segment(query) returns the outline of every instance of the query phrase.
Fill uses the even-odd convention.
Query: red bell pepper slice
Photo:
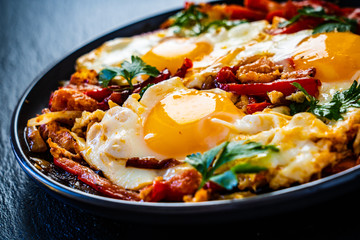
[[[244,2],[244,6],[247,8],[255,10],[264,12],[268,12],[276,10],[280,8],[281,8],[281,4],[278,3],[274,1],[266,0],[245,0]]]
[[[252,103],[247,105],[246,108],[248,114],[252,114],[256,112],[264,110],[265,108],[271,105],[272,104],[266,101],[259,103]]]
[[[101,88],[103,89],[90,90],[85,92],[86,95],[98,101],[99,102],[103,101],[105,98],[111,95],[113,91],[107,88]]]
[[[225,6],[225,13],[227,13],[232,20],[237,19],[257,20],[261,20],[265,18],[266,17],[266,13],[249,9],[241,6],[235,5],[229,5]]]
[[[165,69],[161,71],[159,75],[156,77],[151,77],[145,81],[140,84],[137,85],[134,90],[133,93],[138,93],[145,87],[150,84],[156,84],[166,80],[170,78],[171,78],[171,76],[170,72],[166,67]]]
[[[174,75],[175,76],[177,76],[181,78],[184,78],[186,74],[187,70],[193,67],[193,63],[191,59],[187,58],[185,58],[182,65],[177,71]]]
[[[283,10],[274,10],[276,11],[269,12],[266,17],[266,19],[268,22],[272,22],[272,21],[275,16],[283,18],[285,18],[285,15]]]
[[[102,177],[101,177],[89,168],[78,163],[72,160],[65,158],[54,158],[54,164],[58,167],[68,172],[77,176],[79,180],[87,184],[96,190],[105,195],[115,198],[124,200],[135,201],[141,201],[137,193],[127,190],[119,186],[113,184],[108,180]]]
[[[145,193],[144,201],[154,202],[163,201],[182,201],[185,195],[191,195],[195,193],[199,186],[201,180],[201,176],[195,169],[191,169],[183,172],[183,173],[174,176],[169,179],[165,180],[161,180],[157,179],[154,180],[153,184],[144,189]]]
[[[220,83],[233,83],[237,82],[236,73],[239,67],[236,66],[232,67],[225,66],[224,68],[223,66],[217,74],[215,80]]]
[[[318,87],[321,86],[321,82],[317,79],[311,78],[298,78],[296,79],[278,80],[273,82],[267,83],[260,83],[238,84],[223,84],[219,83],[218,86],[220,89],[237,94],[242,95],[258,96],[265,97],[267,96],[267,92],[276,91],[282,92],[286,96],[290,95],[298,90],[292,83],[296,82],[300,84],[309,94],[313,96],[317,96],[319,92]]]
[[[295,5],[294,2],[290,1],[287,1],[284,6],[280,9],[277,9],[272,11],[268,13],[266,19],[270,22],[274,19],[272,18],[276,16],[288,19],[290,19],[296,15],[298,14],[298,12],[299,6]]]

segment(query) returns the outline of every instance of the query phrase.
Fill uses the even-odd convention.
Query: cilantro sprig
[[[233,142],[225,142],[217,146],[202,154],[200,153],[195,153],[187,156],[185,161],[194,167],[202,176],[202,180],[199,188],[202,188],[208,181],[212,181],[229,190],[233,188],[238,184],[238,180],[236,174],[245,173],[257,173],[268,169],[265,167],[252,164],[249,160],[256,158],[262,158],[267,156],[272,152],[277,152],[280,150],[272,145],[263,145],[257,142],[245,141],[235,141]],[[215,173],[220,167],[235,160],[241,160],[241,163],[235,165],[225,172],[218,174]]]
[[[226,19],[210,21],[209,16],[205,13],[199,10],[199,8],[195,5],[191,5],[186,9],[178,13],[172,17],[173,22],[170,26],[176,28],[175,33],[186,36],[196,36],[209,31],[209,29],[214,28],[218,28],[223,27],[229,29],[243,23],[248,22],[245,20],[228,20]]]
[[[132,80],[137,76],[145,74],[154,77],[158,76],[160,72],[154,67],[146,64],[140,57],[136,56],[131,56],[131,62],[125,61],[121,64],[121,67],[108,67],[99,72],[99,84],[104,87],[107,87],[110,83],[113,78],[117,76],[121,76],[128,82],[130,90],[134,89],[133,88],[133,85]]]
[[[298,89],[303,92],[306,97],[303,103],[294,103],[290,104],[290,110],[292,115],[293,115],[299,112],[308,112],[312,113],[322,119],[334,120],[338,120],[343,119],[342,114],[346,113],[350,107],[360,108],[360,86],[356,80],[355,80],[349,89],[342,91],[338,91],[334,94],[332,100],[326,103],[320,104],[319,105],[319,101],[314,97],[307,93],[307,92],[300,84],[296,83],[291,83]]]
[[[314,8],[310,6],[306,6],[298,10],[298,14],[289,20],[279,23],[278,26],[279,28],[283,28],[293,24],[298,21],[303,17],[309,17],[322,18],[326,22],[319,25],[313,30],[313,34],[319,33],[330,32],[334,31],[343,32],[350,31],[356,33],[357,24],[356,20],[347,18],[340,16],[334,15],[330,15],[326,13],[323,7],[318,7]]]
[[[214,28],[218,28],[222,27],[228,30],[243,23],[247,23],[249,21],[245,20],[231,20],[223,19],[221,20],[215,20],[205,25],[204,28],[203,32],[206,32],[210,30],[208,29]]]
[[[200,11],[198,9],[196,5],[191,5],[186,9],[178,13],[174,16],[172,18],[174,21],[172,25],[170,26],[179,28],[175,32],[180,33],[182,29],[188,29],[193,35],[197,35],[201,34],[204,30],[204,28],[203,21],[207,19],[208,15],[207,14]]]

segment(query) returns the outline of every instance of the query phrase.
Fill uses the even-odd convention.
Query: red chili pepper
[[[191,6],[195,4],[194,2],[190,2],[186,1],[184,4],[184,9],[186,10],[191,7]]]
[[[120,91],[116,91],[112,92],[110,96],[106,97],[104,100],[98,103],[98,107],[103,110],[107,110],[109,109],[108,102],[110,100],[119,105],[122,105],[126,100],[131,93],[129,90],[124,90]]]
[[[147,193],[149,188],[151,191],[146,195],[144,200],[153,202],[164,201],[181,201],[185,195],[194,194],[198,188],[201,180],[201,176],[199,174],[195,169],[191,169],[183,172],[179,175],[176,175],[169,179],[165,180],[154,180],[153,184],[146,189],[145,190]]]
[[[257,20],[265,19],[266,13],[259,11],[252,10],[241,6],[235,5],[229,5],[225,6],[225,13],[227,13],[229,15],[230,19],[240,19]]]
[[[58,167],[68,172],[77,176],[79,180],[87,184],[96,190],[108,196],[115,198],[126,200],[135,201],[139,201],[140,199],[137,193],[127,190],[119,186],[113,184],[108,180],[102,177],[101,177],[89,168],[78,163],[72,160],[65,158],[54,158],[54,164]]]
[[[98,101],[99,102],[103,101],[105,98],[111,95],[113,91],[107,88],[101,88],[103,89],[90,90],[85,92],[86,95]]]
[[[301,8],[297,6],[291,1],[287,1],[283,7],[281,9],[277,9],[272,11],[268,13],[266,19],[270,22],[274,19],[272,18],[276,16],[288,19],[290,19],[296,15],[298,14],[298,9]]]
[[[267,0],[245,0],[244,2],[244,6],[247,8],[260,11],[265,12],[273,11],[280,8],[281,6],[282,5],[278,3],[273,1]]]
[[[317,96],[319,92],[318,87],[321,86],[321,82],[317,79],[311,78],[299,78],[297,79],[278,80],[273,82],[267,83],[260,83],[238,84],[218,84],[218,87],[226,91],[235,93],[241,95],[245,95],[260,96],[265,97],[267,96],[267,92],[276,91],[282,92],[285,96],[287,96],[297,91],[298,89],[290,83],[298,82],[311,96]]]
[[[211,191],[218,192],[220,192],[226,190],[225,188],[216,183],[212,181],[208,181],[207,184],[206,182],[203,188],[206,189],[211,189]]]
[[[297,15],[298,13],[299,8],[303,8],[296,5],[296,3],[292,1],[287,1],[289,2],[286,2],[283,9],[284,13],[284,17],[287,19],[290,19]]]
[[[150,84],[156,84],[165,80],[169,79],[171,76],[171,75],[168,69],[166,67],[164,70],[160,72],[160,74],[156,77],[151,77],[145,81],[140,84],[136,86],[133,92],[134,93],[139,93],[141,90],[143,88]]]
[[[151,77],[145,81],[135,87],[133,93],[139,93],[141,90],[143,88],[150,84],[156,84],[163,81],[168,79],[171,78],[171,74],[169,70],[166,67],[164,70],[160,72],[160,74],[156,77]],[[181,67],[179,68],[174,76],[177,76],[182,78],[186,76],[185,75],[188,69],[192,68],[193,64],[191,59],[185,58],[183,63]]]
[[[268,22],[272,22],[272,21],[275,16],[283,18],[285,18],[284,11],[282,10],[274,10],[276,11],[269,12],[266,17],[266,19]]]
[[[217,74],[215,80],[220,83],[233,83],[237,82],[236,73],[239,67],[232,67],[225,66],[224,68],[223,66]]]
[[[193,64],[191,59],[185,58],[182,65],[177,71],[174,75],[175,76],[177,76],[181,78],[184,78],[186,73],[188,69],[192,68]]]
[[[99,103],[98,104],[98,108],[104,111],[108,110],[109,108],[108,102],[105,98],[105,100]]]
[[[167,192],[168,194],[169,188],[168,183],[164,181],[156,181],[158,180],[154,181],[152,186],[152,190],[146,201],[154,202],[158,202],[166,198]]]
[[[266,102],[256,103],[252,103],[247,105],[246,108],[248,114],[252,114],[256,112],[264,110],[265,108],[271,105],[271,103],[264,101]]]
[[[127,90],[125,90],[118,92],[114,92],[109,96],[108,100],[110,100],[119,105],[122,105],[131,93],[131,92]]]

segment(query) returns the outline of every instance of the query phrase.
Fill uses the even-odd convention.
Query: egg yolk
[[[171,73],[175,74],[178,69],[183,65],[184,58],[188,58],[193,61],[197,61],[202,59],[206,55],[212,51],[212,47],[209,43],[205,42],[191,42],[185,39],[170,39],[163,42],[153,48],[141,58],[148,64],[156,67],[157,69],[162,70],[168,68]]]
[[[220,124],[218,120],[221,122],[232,123],[243,114],[229,99],[217,94],[195,90],[185,90],[176,92],[168,95],[158,103],[154,107],[147,118],[144,123],[144,137],[145,141],[150,148],[158,153],[168,157],[182,158],[189,154],[206,151],[226,140],[231,130],[224,124]]]
[[[310,37],[305,40],[298,45],[295,51],[295,55],[293,57],[296,69],[306,69],[312,67],[316,67],[316,73],[315,77],[321,81],[325,82],[352,81],[357,79],[360,75],[360,36],[349,32],[331,32],[327,33],[317,34]]]

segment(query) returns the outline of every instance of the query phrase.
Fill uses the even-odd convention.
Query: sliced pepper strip
[[[271,105],[271,103],[264,101],[265,102],[257,103],[251,103],[246,106],[246,109],[248,114],[252,114],[256,112],[264,110],[265,108]]]
[[[241,95],[260,96],[265,97],[267,96],[267,92],[276,91],[280,92],[287,96],[297,91],[297,88],[290,83],[296,82],[300,84],[309,94],[313,96],[317,96],[319,92],[318,86],[321,86],[321,82],[317,79],[311,78],[304,78],[291,79],[283,80],[278,80],[273,82],[267,83],[260,83],[238,84],[224,84],[218,83],[218,87],[223,90],[226,91]]]
[[[199,187],[201,180],[201,175],[194,169],[190,169],[185,171],[166,180],[159,179],[155,179],[152,185],[149,186],[142,190],[140,194],[143,198],[144,201],[154,202],[163,201],[182,201],[185,195],[192,195],[196,192]]]
[[[268,12],[272,11],[277,10],[280,8],[281,8],[281,4],[274,1],[268,0],[245,0],[244,2],[244,6],[247,8],[263,12]]]
[[[98,101],[99,102],[103,101],[105,98],[111,95],[113,91],[107,88],[103,88],[101,89],[89,90],[85,92],[86,95]]]
[[[103,194],[114,198],[131,201],[141,201],[137,193],[127,190],[119,186],[113,184],[108,180],[102,177],[101,177],[92,170],[91,169],[76,162],[67,158],[54,158],[54,164],[58,167],[68,172],[77,176],[79,180],[87,184],[96,190]]]
[[[257,20],[261,20],[265,18],[266,17],[266,13],[249,9],[241,6],[235,5],[229,5],[225,6],[225,13],[227,13],[232,20],[238,19]]]

